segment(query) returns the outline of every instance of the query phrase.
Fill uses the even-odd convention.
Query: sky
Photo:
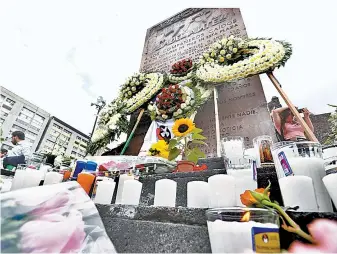
[[[249,37],[270,37],[291,42],[293,46],[293,55],[285,67],[274,72],[291,101],[299,107],[307,107],[315,114],[333,111],[327,104],[337,104],[337,46],[337,18],[335,1],[262,1],[246,0],[224,1],[199,0],[141,1],[94,1],[60,0],[56,1],[36,0],[1,0],[0,5],[0,85],[3,86],[83,132],[89,134],[94,124],[95,109],[89,105],[100,95],[109,102],[117,96],[119,86],[126,78],[139,70],[146,30],[150,27],[186,8],[199,7],[240,8]],[[279,94],[265,75],[260,75],[267,100]]]

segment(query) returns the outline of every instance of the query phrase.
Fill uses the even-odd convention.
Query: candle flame
[[[250,212],[248,211],[247,210],[241,219],[241,222],[248,222],[250,219]]]

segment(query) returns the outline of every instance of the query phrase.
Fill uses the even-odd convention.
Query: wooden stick
[[[305,132],[307,138],[311,141],[318,142],[318,141],[314,134],[309,127],[295,107],[283,90],[281,87],[281,85],[275,77],[272,72],[268,72],[267,75],[287,105],[300,124],[303,128]]]
[[[218,109],[218,94],[217,89],[215,86],[213,91],[214,93],[214,102],[215,116],[215,120],[216,138],[217,156],[217,157],[221,157],[221,147],[220,128],[219,120]]]
[[[120,155],[123,155],[128,147],[131,140],[138,125],[141,119],[143,114],[145,111],[144,107],[140,112],[137,118],[137,120],[132,130],[132,131],[125,144],[122,151],[121,151]]]

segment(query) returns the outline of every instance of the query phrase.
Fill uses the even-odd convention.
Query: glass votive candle
[[[275,211],[257,208],[244,208],[234,207],[232,208],[228,208],[210,209],[206,211],[207,222],[210,241],[211,245],[212,253],[238,253],[251,252],[253,251],[259,253],[280,253],[279,226],[279,216]]]
[[[227,158],[226,162],[227,164],[227,168],[243,168],[246,161],[246,159],[244,159],[244,141],[243,137],[237,136],[230,136],[228,137],[224,137],[221,141],[222,155]]]
[[[267,166],[271,164],[273,164],[273,159],[271,151],[271,147],[273,143],[272,138],[272,137],[264,135],[263,136],[259,136],[253,139],[253,141],[255,152],[257,156],[256,161],[258,169],[259,168],[262,166],[266,165]]]

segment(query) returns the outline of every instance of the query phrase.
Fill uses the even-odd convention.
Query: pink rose
[[[289,252],[294,253],[337,253],[337,222],[331,220],[323,219],[318,219],[311,223],[308,227],[310,233],[316,242],[317,244],[313,245],[300,243],[301,242],[295,242],[289,247]]]
[[[23,253],[69,253],[78,251],[81,247],[86,235],[84,231],[84,223],[82,220],[82,214],[76,210],[71,210],[68,216],[64,216],[57,214],[51,214],[43,216],[37,220],[30,221],[24,224],[20,229],[21,238],[20,241],[20,247]]]
[[[58,193],[52,197],[48,200],[40,204],[36,205],[38,207],[30,212],[34,216],[39,217],[44,215],[56,213],[59,213],[67,206],[69,202],[69,194],[65,192],[60,192],[62,193]]]

